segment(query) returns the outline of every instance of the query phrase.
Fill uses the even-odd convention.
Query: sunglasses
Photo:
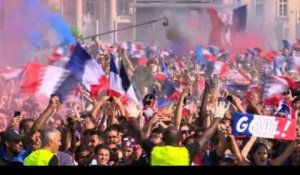
[[[191,131],[189,130],[181,130],[181,132],[180,130],[181,134],[191,134]]]

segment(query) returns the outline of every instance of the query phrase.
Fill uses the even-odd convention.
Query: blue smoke
[[[205,64],[205,61],[203,53],[203,47],[201,45],[197,45],[195,49],[195,60],[198,64],[202,65],[200,64]]]
[[[24,3],[24,12],[31,13],[34,20],[33,22],[35,27],[30,30],[29,36],[32,43],[35,48],[36,46],[36,48],[45,46],[45,43],[49,43],[43,39],[42,33],[42,29],[39,28],[39,26],[46,26],[46,27],[50,26],[51,30],[53,30],[58,38],[61,45],[72,45],[76,43],[76,40],[73,35],[71,29],[66,22],[63,17],[56,13],[51,11],[45,6],[41,0],[25,0]]]

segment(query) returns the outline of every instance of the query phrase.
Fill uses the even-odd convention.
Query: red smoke
[[[233,36],[232,42],[233,44],[231,48],[228,49],[232,52],[234,52],[239,54],[243,54],[245,53],[247,49],[256,47],[261,48],[266,48],[266,47],[263,35],[261,33],[263,32],[257,32],[252,30],[250,31],[245,32],[247,33],[232,34]]]

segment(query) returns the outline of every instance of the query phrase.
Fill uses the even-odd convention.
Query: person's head
[[[92,161],[94,156],[93,151],[93,149],[87,145],[81,145],[83,144],[79,145],[76,149],[75,154],[75,159],[79,166],[89,166]]]
[[[255,164],[259,166],[265,166],[268,159],[268,149],[266,145],[262,143],[258,142],[254,144],[251,150],[251,154],[252,162],[253,160]]]
[[[95,152],[95,156],[97,163],[97,165],[101,165],[104,166],[108,165],[110,158],[110,151],[107,145],[98,145],[97,147],[96,145]]]
[[[293,165],[299,165],[300,163],[300,146],[296,146],[293,151],[291,155],[291,160]]]
[[[163,129],[159,127],[158,128],[154,128],[152,131],[151,136],[150,134],[149,139],[153,144],[158,145],[163,142],[162,141],[162,140],[164,129]]]
[[[293,107],[298,110],[300,109],[300,96],[297,96],[293,101]]]
[[[36,131],[32,133],[29,138],[30,142],[30,149],[33,151],[38,149],[41,148],[42,144],[41,137],[41,133],[40,131]]]
[[[152,94],[146,94],[142,102],[143,102],[143,106],[148,106],[153,107],[155,104],[156,97]]]
[[[226,155],[221,159],[219,161],[219,165],[222,166],[235,166],[235,161],[233,157],[228,155]]]
[[[0,131],[4,131],[6,129],[7,125],[7,116],[4,112],[0,112]]]
[[[110,126],[110,127],[106,129],[105,133],[106,133],[107,140],[109,144],[111,143],[116,144],[120,144],[121,140],[119,133],[119,129],[120,130],[118,126],[119,125],[114,125]]]
[[[184,125],[183,123],[180,127],[181,140],[183,141],[188,137],[190,136],[191,132],[189,125],[186,123]]]
[[[169,126],[164,132],[163,134],[163,138],[162,138],[165,145],[170,145],[177,146],[179,144],[180,138],[180,134],[178,130],[174,127],[173,126]]]
[[[183,145],[185,145],[186,146],[191,144],[194,143],[194,135],[192,135],[188,137],[183,141]]]
[[[133,158],[134,147],[136,146],[136,143],[134,138],[130,137],[125,137],[124,139],[123,137],[122,144],[123,157],[125,161],[131,161]]]
[[[89,113],[81,115],[82,120],[83,119],[81,123],[82,123],[84,129],[94,129],[96,126],[96,122],[94,118],[91,113]]]
[[[50,128],[57,129],[59,128],[60,125],[61,127],[62,121],[59,115],[54,115],[54,117],[49,120],[48,124]]]
[[[56,153],[57,153],[61,144],[61,136],[60,132],[56,129],[50,128],[52,129],[46,129],[42,131],[41,135],[42,147],[49,149],[51,152]]]
[[[13,129],[10,129],[4,132],[4,142],[5,150],[9,157],[10,156],[14,156],[19,154],[23,148],[22,140],[24,139],[23,135],[19,134],[18,131],[17,131]]]
[[[26,119],[22,119],[19,125],[19,131],[21,134],[28,135],[32,126],[34,122],[34,119],[28,118]]]
[[[96,148],[96,146],[100,145],[105,143],[104,134],[105,133],[99,132],[93,131],[95,132],[91,132],[89,138],[89,146],[93,147],[91,148]]]

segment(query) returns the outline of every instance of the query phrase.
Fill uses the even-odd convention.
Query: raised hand
[[[237,97],[233,95],[231,95],[232,97],[232,103],[236,106],[241,104],[241,100]]]
[[[189,88],[185,88],[182,93],[182,95],[181,93],[182,98],[187,98],[190,94],[190,89]]]
[[[11,120],[11,121],[9,125],[10,128],[18,128],[21,121],[21,117],[19,116],[14,116]]]
[[[54,95],[56,96],[52,96],[50,99],[48,107],[49,106],[51,108],[53,108],[57,111],[59,108],[61,104],[58,96]]]
[[[219,101],[218,104],[217,102],[212,111],[212,113],[214,118],[223,118],[226,112],[229,108],[230,105],[225,105],[227,104],[223,101]]]
[[[138,107],[134,102],[130,101],[125,107],[126,111],[127,111],[128,117],[137,118],[140,116],[141,111],[142,110],[138,108]]]

